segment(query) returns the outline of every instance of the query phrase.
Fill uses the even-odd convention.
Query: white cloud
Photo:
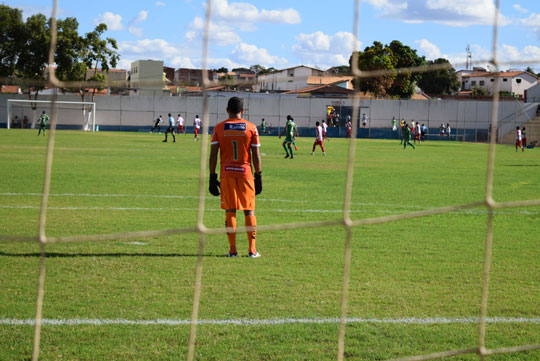
[[[348,64],[351,53],[360,48],[362,44],[357,40],[353,34],[346,32],[339,32],[333,35],[327,35],[320,31],[309,34],[302,33],[294,39],[298,42],[292,48],[293,52],[300,58],[302,62],[306,65],[322,68],[328,68],[334,66]]]
[[[516,11],[526,14],[527,13],[529,13],[529,10],[522,7],[518,4],[514,4],[513,7]]]
[[[209,41],[217,45],[224,46],[234,44],[240,42],[240,36],[235,32],[233,28],[227,25],[216,24],[212,22],[209,28]],[[205,21],[201,17],[196,17],[192,23],[188,26],[188,30],[185,37],[188,42],[201,41],[203,34],[205,25]]]
[[[534,67],[535,65],[538,66],[538,61],[540,58],[540,47],[530,45],[522,48],[521,49],[515,46],[503,43],[498,49],[497,54],[497,60],[500,65],[500,70],[506,70],[511,68],[516,69],[524,69],[528,66]],[[472,44],[471,49],[473,66],[488,68],[492,57],[492,50],[476,44]],[[453,54],[446,56],[456,69],[465,69],[466,55],[464,51],[463,53]]]
[[[132,19],[129,23],[128,30],[130,33],[138,37],[142,37],[143,35],[143,29],[139,27],[135,26],[135,25],[145,21],[146,20],[148,16],[148,12],[144,10],[138,13],[136,17]]]
[[[301,23],[301,17],[297,10],[291,8],[279,10],[268,10],[264,9],[260,10],[252,4],[243,2],[230,2],[227,0],[214,0],[212,3],[212,19],[218,22],[226,22],[246,31],[254,31],[256,23],[294,24]]]
[[[162,7],[167,5],[165,3],[161,1],[157,1],[155,4],[155,6],[157,6]]]
[[[452,26],[489,25],[493,24],[496,8],[493,0],[411,0],[404,2],[401,0],[363,0],[379,10],[381,17],[411,23],[415,23],[432,22]],[[511,24],[510,20],[499,12],[498,24],[502,26]]]
[[[108,30],[114,31],[118,31],[123,30],[122,20],[122,16],[118,14],[114,14],[110,12],[105,12],[104,14],[100,14],[97,18],[94,19],[94,24],[98,24],[103,23],[107,26]]]
[[[237,45],[231,56],[232,59],[242,63],[248,66],[258,64],[265,66],[270,66],[283,65],[287,64],[287,60],[284,58],[280,58],[277,56],[273,56],[268,53],[267,49],[261,48],[256,47],[258,46],[241,43]]]
[[[535,28],[536,27],[540,27],[540,14],[532,13],[531,13],[529,17],[524,19],[521,19],[520,21],[522,25]]]
[[[424,55],[425,55],[428,60],[434,60],[443,57],[440,48],[426,39],[422,39],[420,40],[416,40],[415,43],[419,48],[420,53]]]
[[[540,40],[540,14],[532,13],[531,13],[528,18],[522,19],[519,21],[521,25],[525,26],[527,28],[533,32],[537,34],[538,39]]]

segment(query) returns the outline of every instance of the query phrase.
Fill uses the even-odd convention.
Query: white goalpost
[[[80,125],[83,130],[88,131],[96,131],[96,102],[62,101],[54,101],[57,105],[57,124],[63,125],[76,126]],[[7,99],[7,129],[12,128],[13,117],[17,116],[22,127],[23,118],[27,113],[31,113],[30,128],[34,129],[42,110],[49,113],[53,101],[47,100],[31,100]],[[82,122],[80,121],[82,112]],[[88,112],[85,111],[88,106]]]

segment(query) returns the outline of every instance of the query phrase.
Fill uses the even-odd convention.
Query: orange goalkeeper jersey
[[[260,147],[259,137],[256,126],[252,123],[243,119],[227,119],[214,127],[211,145],[218,144],[220,151],[220,177],[238,177],[242,178],[253,179],[251,152],[251,147]]]

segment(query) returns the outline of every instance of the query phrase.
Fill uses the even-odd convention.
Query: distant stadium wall
[[[427,125],[432,139],[437,139],[441,123],[449,123],[452,129],[452,139],[471,141],[488,141],[488,128],[491,116],[492,102],[480,100],[395,100],[363,99],[359,101],[360,108],[360,117],[364,112],[368,120],[367,128],[359,127],[358,138],[395,138],[396,134],[391,131],[391,118],[404,119],[409,123],[413,120]],[[347,115],[352,113],[353,100],[338,98],[299,98],[295,95],[264,94],[254,93],[219,93],[209,93],[209,118],[211,127],[228,117],[225,110],[229,97],[236,96],[243,97],[245,104],[245,118],[258,125],[265,119],[273,135],[278,134],[283,128],[287,114],[292,115],[300,130],[301,136],[313,136],[313,128],[316,122],[325,118],[329,106],[333,106],[341,115],[342,125]],[[190,132],[196,114],[202,118],[203,96],[96,96],[96,124],[103,130],[126,131],[149,131],[155,119],[161,114],[165,124],[169,112],[176,118],[181,113]],[[529,116],[524,113],[525,104],[517,101],[500,101],[498,119],[504,123],[509,129],[528,120]],[[59,105],[58,120],[58,129],[82,129],[82,112],[75,109],[64,109]],[[0,94],[0,127],[6,127],[7,108],[7,99],[29,99],[23,95]],[[26,115],[30,118],[32,114],[29,108],[13,107],[12,118],[16,115],[21,119]],[[345,131],[341,126],[329,130],[329,136],[345,136]],[[74,95],[60,95],[57,100],[68,101],[81,101],[81,97]],[[48,106],[39,105],[36,114],[41,114],[42,110],[49,111]],[[38,100],[51,100],[50,96],[41,95]]]

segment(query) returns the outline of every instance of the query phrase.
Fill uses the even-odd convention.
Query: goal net
[[[62,101],[55,101],[56,107],[56,123],[58,129],[73,129],[89,131],[96,131],[96,103],[92,102]],[[39,118],[44,111],[50,118],[53,101],[49,100],[29,100],[9,99],[7,102],[7,128],[35,128],[39,122]]]

